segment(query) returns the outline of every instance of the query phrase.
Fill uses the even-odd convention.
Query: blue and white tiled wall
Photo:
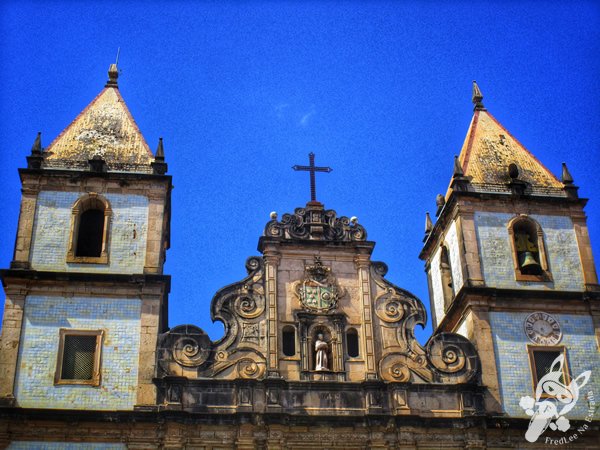
[[[574,227],[569,217],[559,216],[531,215],[530,217],[538,222],[543,229],[549,267],[554,282],[524,282],[515,280],[514,264],[507,225],[515,216],[510,214],[500,213],[476,212],[475,221],[483,275],[486,286],[499,288],[541,289],[554,290],[583,291],[584,287],[583,275]]]
[[[145,262],[149,204],[147,197],[138,195],[104,194],[111,206],[112,214],[108,244],[109,264],[83,264],[67,263],[66,259],[69,243],[72,209],[75,202],[83,194],[74,192],[41,191],[38,196],[34,222],[31,256],[31,266],[34,270],[107,273],[142,273]]]
[[[16,399],[20,407],[37,408],[103,410],[132,410],[135,403],[137,391],[140,336],[141,301],[137,299],[84,297],[29,296],[26,298],[15,390]],[[59,345],[59,332],[61,328],[105,330],[101,359],[101,385],[96,387],[81,385],[53,385]]]
[[[532,344],[525,335],[523,323],[530,312],[490,312],[490,325],[491,325],[502,400],[506,413],[513,417],[528,417],[525,412],[519,405],[520,398],[524,396],[534,397],[532,377],[529,360],[527,345]],[[560,324],[563,334],[562,339],[558,345],[566,346],[567,361],[571,377],[575,378],[585,371],[591,370],[592,374],[587,384],[582,390],[580,398],[576,406],[569,414],[569,418],[578,419],[583,419],[587,416],[588,406],[587,392],[593,391],[596,405],[600,396],[600,355],[591,316],[553,313],[552,315]]]

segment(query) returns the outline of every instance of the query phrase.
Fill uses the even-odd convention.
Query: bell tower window
[[[67,253],[67,262],[74,263],[87,263],[104,264],[108,263],[108,244],[110,221],[112,214],[109,202],[103,197],[93,192],[78,199],[72,208],[72,214],[70,234],[69,249]]]
[[[444,310],[447,311],[454,297],[452,270],[448,249],[446,245],[441,246],[440,265],[440,270],[442,285],[442,289],[444,301]]]
[[[513,254],[513,259],[516,278],[517,281],[551,281],[552,279],[548,267],[542,229],[540,225],[532,219],[526,216],[520,216],[509,223],[509,233]]]
[[[89,209],[81,214],[78,231],[78,235],[75,256],[80,257],[100,257],[102,248],[104,221],[104,211],[100,209]]]

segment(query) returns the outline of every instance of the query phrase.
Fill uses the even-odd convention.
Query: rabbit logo
[[[575,406],[579,398],[580,389],[587,384],[591,375],[591,371],[585,371],[567,385],[562,382],[564,361],[564,355],[559,355],[553,362],[548,373],[538,381],[534,399],[528,396],[521,397],[519,404],[531,418],[528,429],[525,435],[526,440],[533,443],[541,436],[548,427],[553,430],[568,431],[570,427],[569,420],[565,417]]]

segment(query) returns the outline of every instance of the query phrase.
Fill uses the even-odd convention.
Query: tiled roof
[[[100,93],[50,145],[46,150],[45,167],[77,168],[87,167],[88,161],[98,154],[106,161],[109,170],[143,172],[151,172],[152,153],[127,107],[115,82],[112,86],[110,82]]]

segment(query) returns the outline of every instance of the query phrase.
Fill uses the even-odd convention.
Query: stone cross
[[[321,167],[315,166],[315,155],[311,152],[309,155],[309,166],[303,166],[295,165],[291,168],[296,171],[309,171],[310,173],[311,202],[316,202],[315,172],[331,172],[333,169],[329,167]]]

